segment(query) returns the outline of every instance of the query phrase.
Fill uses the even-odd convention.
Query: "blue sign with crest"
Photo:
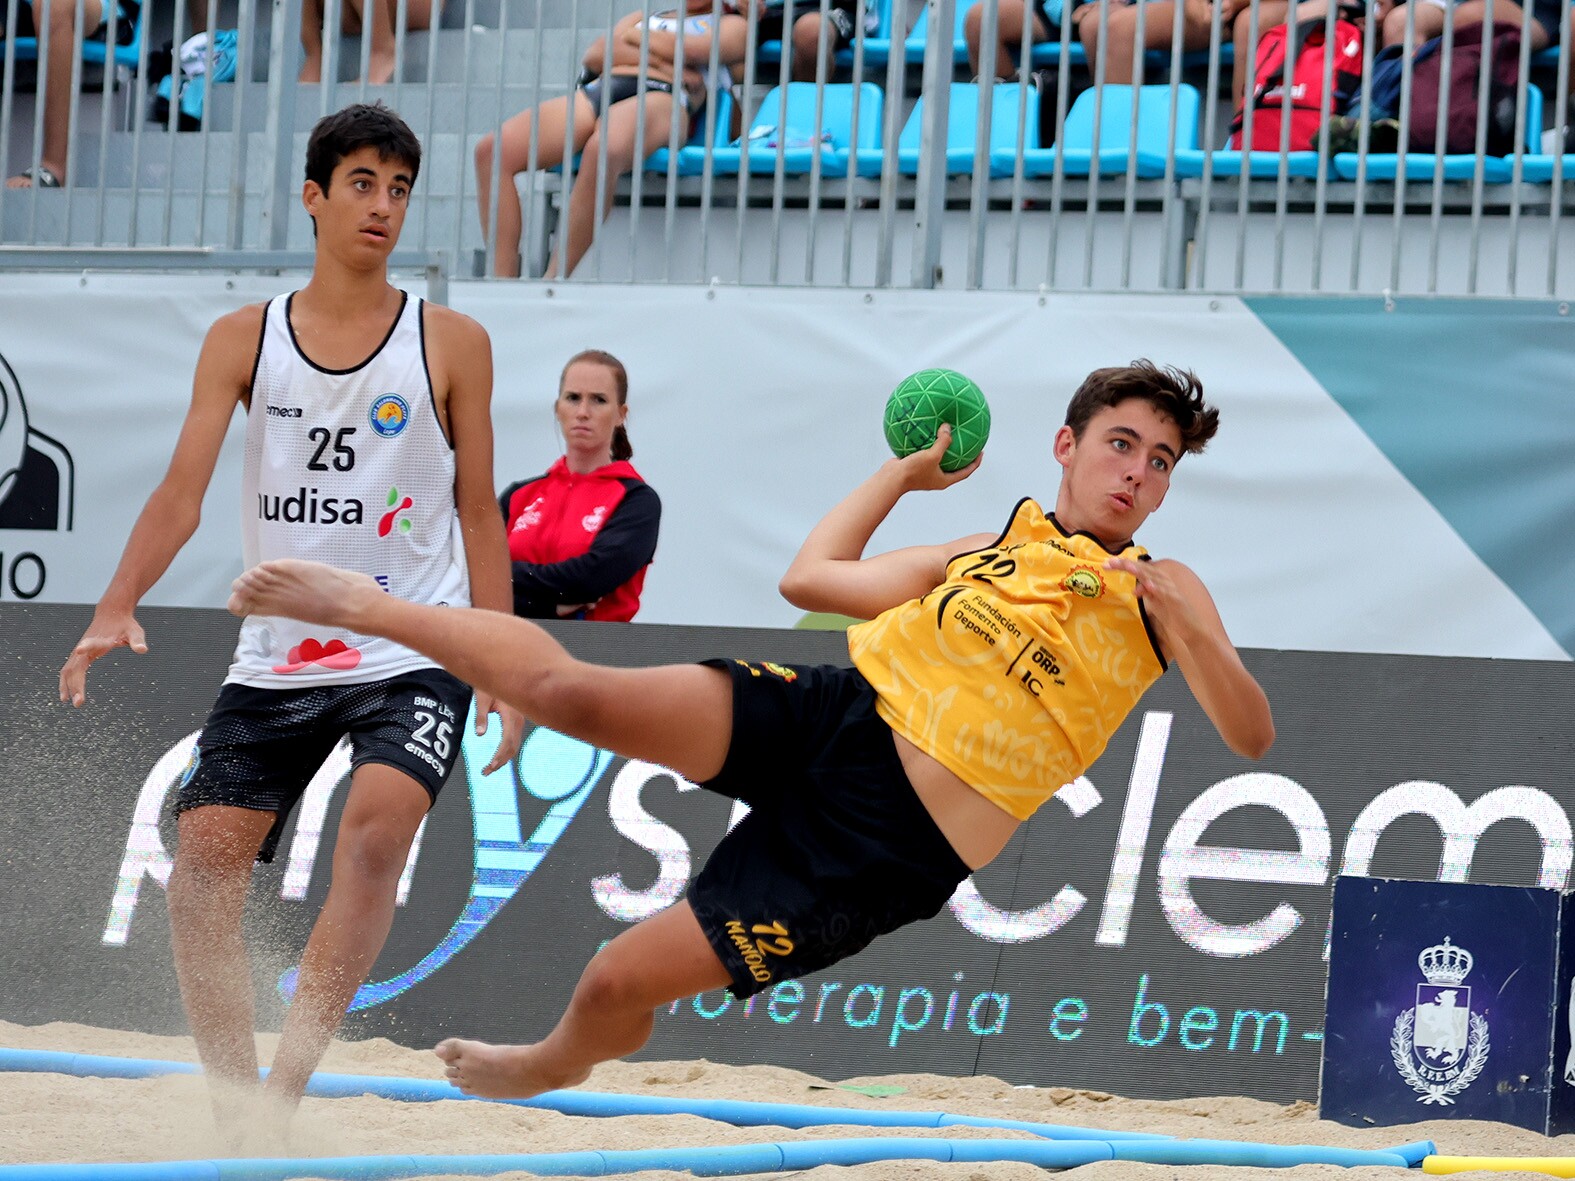
[[[1553,1135],[1575,1129],[1575,1063],[1570,1064],[1570,1011],[1569,895],[1557,890],[1454,882],[1401,881],[1343,876],[1335,881],[1320,1100],[1322,1117],[1357,1126],[1408,1123],[1443,1117],[1501,1121]]]

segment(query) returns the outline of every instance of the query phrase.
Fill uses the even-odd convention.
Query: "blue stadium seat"
[[[951,175],[971,175],[974,167],[977,122],[980,86],[973,83],[952,83],[950,89],[945,155],[947,173]],[[1003,151],[1009,158],[1015,153],[1018,135],[1018,104],[1025,88],[1015,83],[997,83],[992,88],[989,156]],[[920,160],[924,102],[923,95],[916,102],[899,136],[897,156],[898,173],[916,176]],[[1024,148],[1038,146],[1038,92],[1029,86],[1026,90]],[[878,146],[870,149],[861,148],[856,154],[858,176],[878,177],[882,172],[883,154]],[[1002,174],[992,168],[992,175],[1011,175],[1010,167]]]
[[[116,67],[135,74],[139,63],[146,16],[153,0],[144,0],[133,22],[131,38],[128,44],[108,47],[103,40],[87,40],[81,46],[81,60],[87,63],[102,65],[106,63],[106,54]],[[38,39],[33,37],[17,37],[14,42],[14,57],[16,61],[38,60]],[[0,58],[4,55],[4,24],[0,21]]]
[[[1522,175],[1524,180],[1535,183],[1549,183],[1553,180],[1555,156],[1551,154],[1538,153],[1525,155],[1522,160]],[[1567,183],[1575,179],[1575,154],[1563,154],[1561,182]]]
[[[1405,176],[1407,181],[1433,181],[1436,168],[1441,168],[1443,180],[1470,181],[1475,178],[1477,158],[1474,154],[1452,154],[1439,157],[1430,152],[1409,152],[1405,158]],[[1526,146],[1528,153],[1540,153],[1543,111],[1543,95],[1536,85],[1528,85],[1525,108]],[[1391,181],[1398,176],[1399,160],[1397,153],[1367,155],[1366,180]],[[1511,158],[1489,156],[1483,162],[1483,177],[1487,183],[1508,183],[1514,178]],[[1335,171],[1341,179],[1355,180],[1358,172],[1358,155],[1354,153],[1339,153],[1334,158]],[[1551,163],[1547,173],[1551,177]]]
[[[810,175],[817,146],[823,177],[846,177],[852,149],[879,151],[882,136],[883,92],[875,83],[825,85],[819,127],[816,123],[816,85],[810,82],[791,82],[786,89],[786,113],[781,122],[788,130],[781,153],[785,175]],[[749,141],[748,171],[752,174],[775,174],[778,156],[776,129],[781,112],[783,89],[774,87],[767,93],[746,134]],[[736,140],[713,152],[713,172],[718,175],[738,175],[742,160],[742,141]],[[853,142],[853,109],[855,93],[858,97],[857,142]]]
[[[1283,159],[1287,176],[1294,178],[1313,178],[1317,176],[1319,156],[1316,151],[1294,151],[1283,154],[1269,151],[1247,151],[1225,148],[1209,152],[1197,149],[1177,150],[1175,176],[1185,178],[1202,177],[1205,157],[1212,157],[1212,176],[1223,179],[1240,177],[1245,159],[1248,177],[1258,179],[1278,178]],[[1332,163],[1325,167],[1325,177],[1333,177],[1335,173]]]
[[[892,0],[866,0],[867,9],[873,8],[877,15],[878,22],[875,34],[864,37],[864,63],[869,66],[886,65],[891,51]],[[757,48],[756,62],[767,65],[780,63],[782,55],[782,43],[779,39],[762,42]],[[835,59],[837,66],[849,70],[855,61],[852,47],[844,47],[837,52]]]
[[[1171,88],[1167,83],[1135,87],[1113,84],[1081,93],[1068,113],[1054,146],[1024,150],[1024,176],[1037,177],[1052,175],[1059,155],[1065,176],[1088,176],[1096,166],[1100,175],[1126,173],[1135,148],[1137,176],[1147,178],[1163,177],[1170,154],[1171,118]],[[1200,97],[1195,87],[1184,83],[1176,85],[1175,116],[1175,140],[1178,150],[1193,150],[1197,147]],[[1011,176],[1014,163],[1010,149],[992,155],[993,170]],[[1137,103],[1137,137],[1135,145],[1129,143],[1135,94]],[[1095,153],[1094,122],[1096,102],[1100,108],[1099,142]]]
[[[686,143],[679,151],[676,171],[678,176],[699,176],[704,172],[707,128],[708,124],[714,124],[713,145],[726,144],[731,129],[733,102],[730,91],[723,90],[712,94]],[[670,150],[664,143],[644,164],[644,172],[667,174]],[[665,140],[667,128],[662,128],[657,134]],[[651,135],[652,129],[647,127],[647,136]]]

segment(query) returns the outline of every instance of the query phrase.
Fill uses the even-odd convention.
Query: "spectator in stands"
[[[1144,50],[1152,49],[1169,50],[1172,44],[1175,12],[1179,2],[1182,10],[1182,49],[1188,51],[1206,49],[1210,41],[1211,9],[1208,0],[1091,0],[1072,10],[1071,18],[1092,66],[1101,50],[1105,55],[1105,83],[1127,85],[1136,81]],[[1100,44],[1101,11],[1108,5],[1104,46]],[[1142,45],[1138,44],[1140,22]]]
[[[398,19],[398,0],[341,0],[340,25],[342,32],[347,36],[366,35],[369,25],[371,42],[368,60],[368,84],[381,85],[392,82],[396,66],[396,23]],[[300,82],[313,83],[322,81],[323,42],[326,0],[303,0],[301,36],[305,57],[299,78]],[[406,0],[405,26],[407,31],[423,31],[431,28],[437,12],[441,11],[441,0]],[[373,10],[370,18],[366,15],[369,8]]]
[[[1222,20],[1232,31],[1233,42],[1232,91],[1234,106],[1239,109],[1242,104],[1255,53],[1252,37],[1252,15],[1249,0],[1221,0],[1223,8]],[[1371,19],[1381,24],[1380,45],[1402,44],[1406,19],[1405,0],[1367,0]],[[1439,0],[1419,0],[1415,17],[1414,46],[1442,33],[1445,7]],[[1260,0],[1257,17],[1257,37],[1260,42],[1268,30],[1284,24],[1289,8],[1288,0]],[[1303,0],[1295,6],[1298,21],[1322,18],[1328,13],[1325,0]],[[1501,0],[1499,8],[1510,6],[1510,0]],[[1460,17],[1457,8],[1457,24],[1465,23]]]
[[[73,67],[81,40],[108,38],[111,9],[103,0],[82,0],[82,28],[88,32],[79,40],[76,19],[78,0],[22,0],[16,11],[16,37],[41,37],[47,27],[49,43],[47,52],[42,141],[38,163],[7,179],[7,188],[60,188],[66,182],[70,127]],[[117,45],[132,43],[141,6],[134,0],[111,1],[115,18],[114,39]],[[0,22],[5,19],[6,5],[0,1]],[[3,49],[4,23],[0,23],[0,49]]]
[[[674,101],[687,116],[685,127],[700,116],[710,91],[727,86],[730,78],[709,79],[712,47],[716,44],[721,74],[743,61],[747,47],[747,19],[728,6],[715,13],[712,0],[687,0],[682,22],[683,77],[675,77],[680,25],[678,12],[668,11],[646,18],[638,10],[619,19],[608,38],[598,38],[584,54],[581,84],[569,96],[551,99],[506,121],[501,128],[501,144],[489,133],[474,150],[483,234],[489,231],[495,157],[503,175],[498,191],[495,275],[518,276],[522,216],[519,198],[511,178],[529,167],[533,120],[536,124],[536,166],[554,168],[575,152],[582,155],[573,181],[566,220],[546,274],[571,274],[591,244],[595,225],[611,208],[619,178],[661,147],[667,146]],[[602,210],[596,210],[598,170],[603,149],[606,155],[605,201]],[[644,141],[637,146],[638,115],[644,109]],[[573,103],[573,145],[568,144],[570,104]],[[611,67],[607,77],[599,75],[610,55]],[[641,77],[642,41],[647,68]]]
[[[994,75],[997,80],[1014,81],[1020,77],[1020,63],[1015,66],[1024,38],[1025,14],[1031,13],[1033,21],[1033,43],[1039,44],[1049,40],[1056,33],[1055,19],[1060,13],[1062,0],[1054,0],[1054,14],[1043,0],[997,0],[996,49]],[[982,39],[987,0],[982,0],[968,9],[964,19],[964,30],[971,73],[976,80],[982,78],[983,68]]]
[[[1530,7],[1531,21],[1527,23],[1524,10],[1511,0],[1494,0],[1492,11],[1495,28],[1515,26],[1528,29],[1532,52],[1539,52],[1551,46],[1559,45],[1562,0],[1532,0]],[[1484,0],[1462,0],[1456,7],[1455,19],[1456,27],[1472,22],[1481,23],[1485,21],[1488,7]],[[1443,24],[1441,15],[1438,21],[1438,32],[1442,32]],[[1575,71],[1570,81],[1575,85]]]
[[[631,465],[632,450],[626,430],[627,372],[615,356],[599,350],[584,350],[570,359],[562,373],[554,411],[565,442],[565,453],[542,475],[512,484],[500,497],[512,562],[515,615],[530,618],[567,617],[628,622],[636,614],[646,572],[656,549],[661,507],[659,497]]]
[[[784,42],[784,52],[790,56],[790,75],[793,80],[812,81],[816,79],[822,27],[820,0],[758,0],[757,45],[773,40]],[[858,31],[858,0],[830,0],[827,15],[825,76],[830,77],[834,56],[840,49],[851,46]],[[879,28],[878,0],[866,0],[862,33],[866,36],[874,36]],[[784,38],[784,31],[791,27],[790,40]]]

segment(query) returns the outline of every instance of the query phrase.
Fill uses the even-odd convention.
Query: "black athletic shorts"
[[[723,839],[699,873],[687,898],[706,936],[733,978],[729,991],[740,999],[856,954],[878,936],[939,912],[969,871],[918,799],[898,758],[889,726],[875,712],[875,693],[857,670],[827,666],[797,667],[715,660],[703,662],[732,676],[734,717],[730,748],[720,775],[701,786],[747,803],[752,811]]]
[[[782,40],[784,31],[800,17],[811,14],[818,15],[820,8],[818,0],[788,0],[788,3],[771,3],[759,18],[757,26],[757,43]],[[850,0],[830,5],[827,17],[830,28],[828,39],[829,51],[833,53],[851,44],[854,36],[854,20],[856,9]],[[874,0],[868,0],[868,11],[873,14],[875,10]]]
[[[405,772],[420,783],[434,801],[457,761],[471,696],[471,688],[439,668],[424,668],[376,682],[279,690],[228,683],[221,690],[178,787],[175,813],[206,805],[229,805],[276,813],[276,819],[257,856],[260,862],[272,861],[289,812],[342,736],[352,741],[352,770],[368,764],[384,764]]]

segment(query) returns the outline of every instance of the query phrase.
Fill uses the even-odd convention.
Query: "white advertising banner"
[[[1211,588],[1236,643],[1251,647],[1569,660],[1561,641],[1242,300],[1209,297],[457,283],[450,301],[490,330],[496,363],[497,486],[543,471],[561,451],[551,409],[562,364],[580,348],[608,349],[627,364],[633,463],[663,498],[662,532],[639,620],[729,626],[792,626],[801,616],[775,589],[801,539],[824,512],[887,456],[880,420],[886,395],[905,374],[934,365],[959,369],[980,384],[992,406],[993,430],[980,471],[961,486],[907,498],[876,535],[872,550],[997,530],[1022,495],[1053,505],[1059,475],[1049,445],[1073,390],[1090,369],[1146,357],[1195,370],[1223,420],[1207,454],[1180,463],[1168,501],[1138,537],[1153,553],[1189,562]],[[219,313],[283,290],[289,279],[7,276],[0,288],[0,598],[91,604],[103,590],[141,505],[162,474],[179,427],[202,334]],[[146,599],[160,605],[219,606],[238,568],[239,415],[192,542]],[[1476,462],[1516,480],[1526,459],[1510,453],[1478,455]]]

